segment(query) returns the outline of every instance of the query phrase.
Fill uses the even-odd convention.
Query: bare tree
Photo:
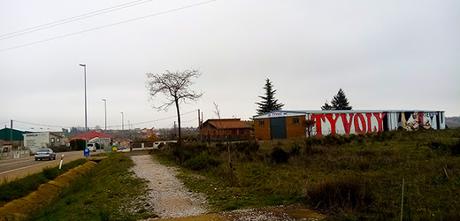
[[[219,120],[218,124],[219,124],[220,129],[224,130],[223,131],[223,136],[227,142],[226,142],[228,154],[228,163],[229,167],[233,173],[231,159],[231,157],[230,144],[229,146],[228,138],[225,133],[225,130],[222,129],[221,120],[221,116],[219,107],[217,103],[215,102],[213,102],[215,110],[214,111],[214,112],[217,116]],[[219,132],[219,129],[218,130]]]
[[[213,102],[215,110],[214,111],[214,112],[220,121],[221,117],[220,110],[218,104],[214,102]]]
[[[164,95],[167,99],[158,106],[153,105],[155,109],[160,110],[167,110],[171,105],[175,104],[176,109],[177,113],[178,127],[178,143],[181,143],[181,127],[180,104],[189,101],[194,101],[201,97],[202,93],[195,92],[190,88],[193,83],[192,80],[194,78],[198,78],[201,74],[196,70],[189,70],[179,71],[173,72],[166,70],[166,72],[157,74],[147,73],[147,88],[152,99],[158,95]]]

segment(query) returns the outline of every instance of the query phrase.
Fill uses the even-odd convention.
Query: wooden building
[[[230,119],[209,119],[203,123],[200,127],[200,135],[203,140],[210,141],[233,140],[243,140],[251,138],[252,131],[252,127],[250,122],[246,121],[241,121],[241,119],[235,118]]]
[[[256,139],[262,140],[281,139],[303,137],[305,137],[306,129],[306,122],[305,113],[289,112],[273,112],[268,114],[257,117],[254,118],[254,131]]]

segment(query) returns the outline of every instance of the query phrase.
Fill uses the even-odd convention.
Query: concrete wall
[[[24,138],[24,147],[30,149],[32,153],[34,153],[40,148],[44,147],[48,147],[50,143],[50,136],[49,132],[41,132],[37,133],[31,133],[23,134]]]

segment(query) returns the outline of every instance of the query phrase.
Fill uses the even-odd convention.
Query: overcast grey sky
[[[146,72],[158,73],[167,70],[199,69],[203,74],[196,82],[194,88],[205,93],[199,101],[181,106],[183,113],[201,108],[206,118],[213,117],[213,100],[220,106],[222,117],[251,118],[255,113],[258,96],[263,94],[264,79],[269,77],[274,83],[278,99],[290,110],[318,109],[342,87],[354,109],[424,109],[445,110],[448,117],[460,114],[460,1],[456,0],[383,0],[379,1],[357,0],[344,1],[340,0],[279,0],[273,1],[223,0],[158,16],[15,49],[3,50],[12,47],[80,31],[200,2],[199,0],[153,0],[146,3],[59,26],[0,41],[0,123],[13,120],[62,126],[84,126],[84,112],[83,69],[77,65],[86,62],[88,69],[88,126],[104,125],[104,110],[102,98],[107,98],[108,125],[121,125],[121,110],[125,113],[126,119],[133,123],[175,116],[174,106],[167,112],[159,112],[153,109],[145,86]],[[0,35],[42,24],[133,1],[133,0],[66,1],[58,0],[0,0]],[[168,119],[149,124],[134,125],[138,127],[170,127],[175,119]],[[197,118],[195,113],[183,116],[185,126],[196,126]],[[17,127],[27,129],[38,127],[18,122]]]

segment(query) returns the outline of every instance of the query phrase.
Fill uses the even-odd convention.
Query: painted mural
[[[325,135],[340,135],[361,134],[377,132],[382,132],[384,129],[384,121],[385,113],[381,112],[368,112],[364,113],[356,112],[352,112],[350,113],[317,113],[307,114],[307,119],[315,122],[312,129],[312,135],[315,135],[319,137]]]
[[[417,130],[422,128],[425,129],[437,129],[437,124],[436,119],[438,119],[438,113],[434,112],[400,112],[398,118],[398,127],[406,130],[411,131]]]

